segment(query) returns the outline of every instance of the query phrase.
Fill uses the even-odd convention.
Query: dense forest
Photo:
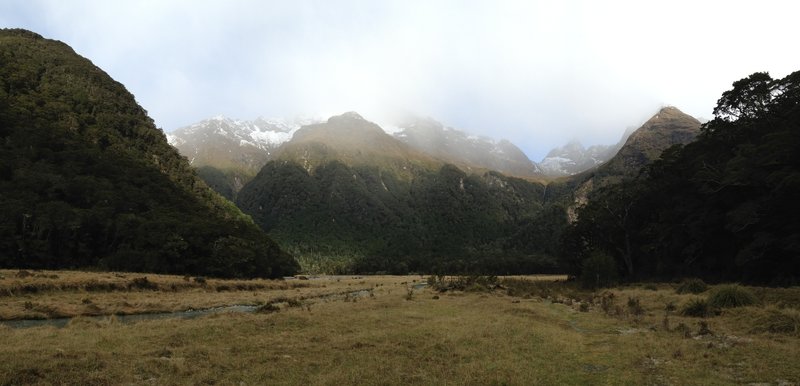
[[[555,254],[558,239],[551,231],[567,225],[564,209],[550,197],[544,185],[491,172],[482,175],[468,174],[452,165],[446,165],[437,171],[417,170],[413,179],[405,179],[377,167],[351,166],[335,161],[323,165],[310,172],[295,162],[271,161],[261,171],[239,194],[238,205],[279,242],[299,255],[340,256],[345,260],[336,268],[344,272],[389,272],[487,273],[550,272],[556,269]]]
[[[0,38],[0,267],[41,268],[93,268],[223,276],[279,276],[295,273],[298,264],[274,243],[244,214],[205,185],[183,157],[168,144],[164,135],[124,87],[66,45],[23,30],[1,30]]]
[[[597,190],[590,195],[588,204],[579,210],[578,220],[564,231],[561,255],[565,268],[596,284],[608,283],[619,277],[626,280],[655,279],[694,276],[715,281],[736,281],[771,284],[796,284],[800,279],[800,206],[797,199],[800,195],[800,71],[780,79],[773,79],[766,73],[755,73],[734,83],[732,89],[723,93],[714,111],[714,119],[704,124],[697,140],[684,146],[676,146],[664,152],[659,160],[645,167],[638,176]]]

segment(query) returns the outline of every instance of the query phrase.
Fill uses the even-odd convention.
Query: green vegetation
[[[0,267],[41,268],[70,267],[91,267],[117,270],[201,274],[216,276],[278,276],[292,274],[298,265],[231,203],[213,192],[199,179],[186,160],[167,144],[165,137],[126,89],[86,59],[77,55],[66,45],[23,30],[1,30],[0,35],[0,205]]]
[[[564,231],[562,254],[564,265],[577,275],[580,271],[581,261],[591,256],[592,251],[602,251],[614,257],[620,274],[627,280],[685,277],[697,277],[709,281],[734,281],[775,285],[789,285],[800,281],[800,200],[800,130],[800,71],[780,79],[772,79],[767,73],[757,73],[734,83],[732,89],[723,93],[714,111],[715,119],[704,124],[698,140],[684,146],[676,146],[664,152],[659,160],[645,167],[638,176],[596,190],[589,197],[588,204],[578,211],[578,220]]]
[[[563,226],[566,222],[564,211],[547,196],[543,185],[491,172],[481,175],[468,174],[449,164],[434,172],[418,169],[411,180],[375,166],[350,166],[338,161],[324,163],[309,172],[296,162],[272,161],[267,163],[256,178],[239,192],[238,205],[289,251],[298,251],[299,256],[310,254],[327,261],[330,256],[351,256],[338,260],[338,272],[382,272],[401,274],[410,272],[507,274],[556,271],[555,251],[558,239],[549,237],[544,228]]]
[[[758,300],[754,294],[749,290],[739,285],[731,284],[716,287],[710,294],[708,297],[708,302],[711,307],[718,308],[728,308],[748,306],[756,304]]]

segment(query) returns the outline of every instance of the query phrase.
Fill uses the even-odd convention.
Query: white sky
[[[389,111],[410,111],[476,134],[512,140],[537,162],[551,149],[577,137],[586,145],[615,143],[628,126],[637,126],[664,105],[672,105],[696,117],[709,118],[718,98],[733,82],[759,70],[780,78],[800,68],[800,53],[796,43],[800,35],[800,3],[793,1],[554,1],[526,1],[366,0],[362,1],[172,0],[131,1],[121,0],[0,0],[0,28],[21,27],[70,45],[127,87],[165,132],[219,114],[242,119],[304,115],[331,115],[353,110],[374,121],[382,122]]]

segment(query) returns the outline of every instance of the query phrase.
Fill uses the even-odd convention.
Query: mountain
[[[695,118],[686,114],[674,107],[670,106],[663,108],[629,136],[616,155],[599,168],[600,174],[610,176],[614,175],[629,176],[637,174],[642,167],[658,159],[664,150],[674,145],[681,145],[693,142],[700,132],[701,122]]]
[[[234,120],[220,115],[176,130],[167,135],[168,142],[189,159],[190,164],[197,169],[201,178],[220,194],[232,200],[245,183],[252,179],[278,147],[289,140],[302,125],[317,122],[313,119],[299,118],[288,120],[259,118],[252,121]]]
[[[187,157],[202,179],[210,186],[228,199],[235,200],[242,187],[251,180],[267,161],[275,158],[279,148],[290,140],[302,126],[322,123],[319,119],[301,118],[290,120],[260,118],[253,121],[234,120],[219,115],[179,129],[167,134],[168,142],[178,149],[180,153]],[[409,146],[406,150],[417,152],[411,159],[426,158],[428,163],[451,163],[469,173],[495,170],[508,175],[526,178],[542,178],[541,174],[536,164],[530,161],[520,149],[506,140],[496,141],[488,138],[473,136],[452,128],[446,128],[435,120],[408,116],[401,120],[399,125],[380,129]],[[369,152],[377,147],[372,142],[362,141],[357,152]],[[326,138],[315,142],[326,143],[339,140],[336,138]],[[303,141],[298,139],[293,146]]]
[[[22,268],[80,268],[95,267],[117,270],[224,276],[279,276],[293,273],[297,268],[296,262],[263,233],[251,219],[208,187],[170,144],[126,88],[63,43],[46,39],[32,32],[14,29],[0,31],[0,189],[0,266]]]
[[[417,150],[388,134],[377,125],[352,112],[330,118],[327,122],[305,126],[297,131],[292,140],[281,146],[253,180],[242,189],[236,203],[282,245],[308,265],[327,260],[335,264],[326,268],[348,272],[530,272],[552,269],[552,262],[542,257],[546,249],[554,245],[552,238],[534,241],[522,236],[514,238],[521,223],[534,221],[542,215],[553,216],[552,211],[547,211],[550,199],[544,185],[490,171],[470,173]]]
[[[560,177],[574,175],[598,166],[604,163],[614,156],[619,149],[623,146],[625,141],[630,133],[626,133],[621,141],[614,145],[594,145],[586,148],[577,140],[571,141],[564,146],[552,149],[547,155],[539,164],[543,174],[550,177]]]
[[[595,169],[572,176],[566,183],[573,190],[574,202],[568,209],[568,215],[571,220],[575,219],[577,207],[585,205],[590,197],[592,191],[602,187],[619,183],[626,179],[632,178],[638,175],[643,167],[657,160],[665,150],[675,145],[682,145],[692,142],[700,133],[701,123],[695,118],[686,114],[674,107],[670,106],[661,109],[640,127],[630,134],[624,144],[612,158]]]
[[[272,159],[284,161],[293,161],[301,165],[310,173],[315,168],[336,161],[351,167],[356,166],[375,166],[399,176],[411,177],[419,169],[434,170],[442,166],[443,162],[410,147],[388,134],[378,125],[366,120],[355,112],[349,112],[341,115],[332,117],[325,123],[307,125],[298,130],[291,140],[276,151]]]
[[[440,123],[430,118],[408,117],[392,130],[394,136],[413,148],[460,167],[467,172],[475,170],[495,170],[507,175],[521,177],[542,177],[541,171],[537,165],[531,161],[527,157],[517,146],[506,140],[495,141],[489,138],[470,135],[462,131],[449,127],[445,127]]]

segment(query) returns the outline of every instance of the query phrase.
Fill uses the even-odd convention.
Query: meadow
[[[791,385],[800,383],[800,288],[764,288],[684,283],[644,283],[591,291],[582,289],[558,276],[482,277],[373,276],[294,277],[283,280],[220,280],[207,278],[128,273],[0,270],[0,384],[223,384],[246,385],[275,384],[350,384],[513,385],[550,384],[713,385],[718,384]],[[247,312],[219,311],[187,317],[168,317],[171,312],[213,309],[231,305],[246,306]],[[62,318],[63,326],[45,323],[32,327],[16,327],[20,320]],[[132,314],[164,316],[130,322],[122,316]],[[719,303],[719,299],[749,299],[740,304]]]

